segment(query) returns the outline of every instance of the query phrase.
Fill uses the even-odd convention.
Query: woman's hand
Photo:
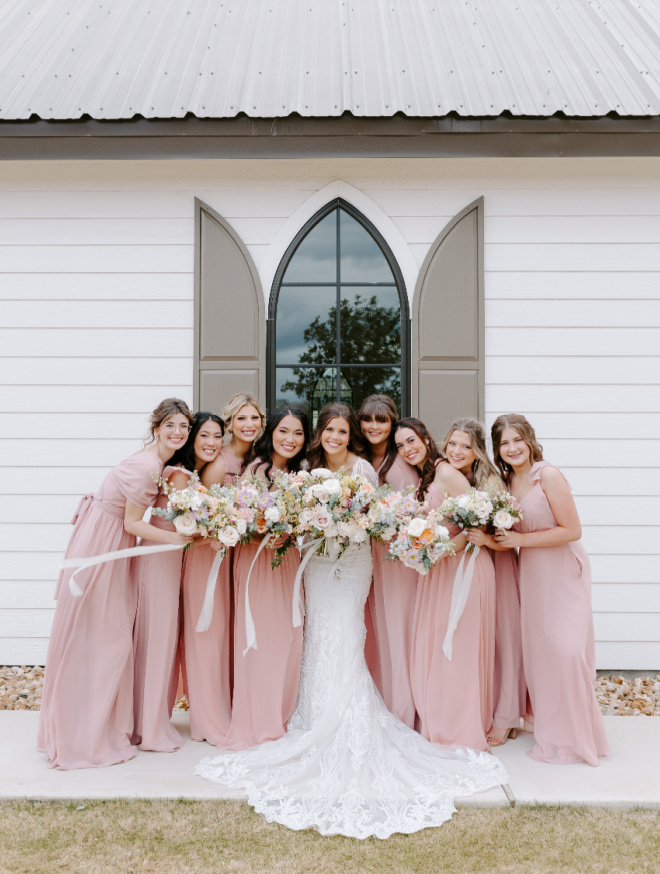
[[[466,529],[464,533],[469,543],[470,543],[477,547],[490,546],[491,537],[485,533],[481,528],[473,528],[471,529]]]
[[[499,546],[510,549],[522,547],[524,544],[524,535],[520,533],[509,530],[496,529],[494,539]]]
[[[183,535],[178,532],[174,531],[170,532],[166,532],[169,536],[168,542],[172,544],[172,545],[185,546],[189,544],[193,541],[193,535]]]
[[[290,536],[286,534],[280,534],[275,540],[270,542],[269,546],[274,549],[278,549],[282,547]]]

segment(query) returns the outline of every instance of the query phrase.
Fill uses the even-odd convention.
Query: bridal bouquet
[[[502,487],[497,487],[489,490],[489,498],[493,506],[493,510],[490,524],[495,528],[505,530],[512,528],[516,521],[523,518],[523,514],[514,496]]]
[[[399,526],[395,539],[391,543],[386,558],[395,558],[401,561],[405,566],[413,569],[423,575],[428,573],[435,563],[444,555],[454,555],[454,550],[447,528],[442,524],[443,514],[441,510],[432,510],[426,515],[417,514],[410,517]]]
[[[296,536],[311,537],[313,541],[319,541],[317,555],[330,555],[329,543],[333,542],[332,553],[337,559],[350,545],[365,543],[369,536],[369,508],[375,496],[376,488],[362,475],[346,475],[341,471],[334,473],[321,467],[310,472],[299,488],[300,509],[297,515]]]

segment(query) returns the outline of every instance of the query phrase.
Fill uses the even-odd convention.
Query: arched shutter
[[[483,420],[484,413],[484,302],[483,279],[483,197],[468,206],[447,225],[431,247],[421,268],[413,303],[412,352],[412,387],[413,413],[425,423],[434,437],[441,438],[452,420],[460,416],[472,416]]]
[[[215,211],[195,198],[196,229],[195,250],[195,370],[194,402],[196,408],[218,412],[229,397],[238,391],[250,392],[263,399],[265,395],[265,319],[263,294],[256,267],[244,244],[231,226]]]

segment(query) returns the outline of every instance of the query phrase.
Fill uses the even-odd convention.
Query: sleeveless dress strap
[[[547,467],[552,467],[557,470],[558,470],[566,482],[570,490],[572,491],[572,487],[563,473],[563,472],[549,462],[544,460],[542,460],[535,463],[532,467],[528,476],[528,482],[532,484],[540,483],[543,469]]]

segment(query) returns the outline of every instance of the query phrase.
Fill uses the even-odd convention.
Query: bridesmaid
[[[456,525],[449,528],[457,555],[443,557],[427,575],[419,575],[415,613],[411,660],[411,682],[415,705],[420,718],[422,735],[434,743],[488,750],[486,736],[492,717],[495,618],[495,584],[493,564],[489,554],[484,549],[477,554],[467,603],[453,638],[453,653],[450,661],[442,650],[448,624],[454,579],[467,538]],[[469,480],[441,456],[435,443],[422,422],[413,418],[400,420],[395,433],[396,446],[403,459],[419,472],[418,499],[427,501],[430,509],[437,508],[447,495],[454,497],[469,490]]]
[[[398,562],[384,560],[388,547],[372,541],[373,561],[373,583],[368,600],[368,609],[375,637],[375,646],[369,646],[369,632],[366,655],[370,670],[388,709],[410,728],[415,726],[415,709],[410,680],[410,656],[418,573]],[[398,413],[393,400],[386,395],[371,395],[363,401],[358,417],[366,446],[365,457],[378,473],[381,484],[386,483],[398,491],[417,487],[419,477],[415,468],[405,462],[398,454],[394,440],[394,430],[398,421]]]
[[[184,681],[190,709],[191,739],[218,745],[228,732],[231,719],[231,658],[233,650],[232,581],[231,569],[233,558],[231,553],[222,561],[216,584],[212,619],[209,628],[203,632],[197,632],[196,628],[202,607],[208,579],[216,553],[211,542],[200,541],[185,555],[182,582],[182,658],[184,669]],[[241,470],[252,459],[254,443],[263,429],[264,415],[257,399],[249,394],[239,393],[231,397],[223,409],[222,417],[228,439],[216,458],[205,466],[201,474],[202,484],[207,488],[214,484],[237,484]]]
[[[73,597],[68,586],[73,570],[60,572],[55,596],[57,604],[49,645],[37,743],[38,750],[45,753],[52,768],[69,769],[107,766],[132,759],[137,751],[131,740],[133,725],[133,658],[132,633],[136,608],[135,593],[130,579],[128,559],[120,559],[81,570],[76,578],[83,596]],[[83,497],[73,520],[74,528],[66,553],[67,559],[93,556],[134,547],[138,537],[148,537],[156,543],[183,546],[192,540],[173,531],[157,530],[142,520],[145,510],[155,502],[159,488],[151,475],[161,476],[163,466],[187,439],[191,413],[184,401],[172,398],[163,401],[151,414],[151,442],[110,471],[96,494]]]
[[[131,563],[131,575],[137,595],[137,613],[133,637],[134,655],[134,728],[132,742],[143,750],[170,752],[179,748],[184,742],[170,721],[175,690],[171,688],[173,669],[179,637],[181,576],[183,556],[181,552],[167,552],[136,558]],[[200,471],[216,458],[221,449],[224,428],[221,418],[207,412],[198,412],[192,419],[192,429],[185,445],[178,449],[163,472],[163,478],[175,489],[187,488],[193,471]],[[174,531],[174,526],[160,515],[152,515],[150,524],[159,530]],[[168,497],[162,488],[155,502],[155,508],[166,509]],[[141,544],[149,547],[155,543],[151,534]],[[178,660],[175,675],[178,681]]]
[[[590,564],[581,541],[581,525],[569,485],[559,470],[544,460],[533,428],[523,415],[498,416],[492,427],[494,458],[525,515],[510,532],[498,531],[494,536],[500,545],[519,549],[522,638],[524,669],[533,711],[534,748],[528,755],[539,761],[560,764],[584,762],[596,767],[599,756],[610,755],[603,719],[595,697],[596,676]]]
[[[495,613],[494,712],[487,740],[491,747],[504,745],[509,736],[515,738],[526,709],[526,688],[522,663],[522,649],[520,625],[520,600],[518,584],[517,551],[513,549],[505,549],[498,544],[492,535],[478,529],[466,531],[467,539],[476,546],[488,548],[494,564],[496,588]],[[460,471],[474,487],[483,490],[503,487],[502,480],[487,454],[485,429],[479,421],[471,418],[460,418],[451,425],[440,451],[454,468]]]
[[[247,545],[240,545],[235,549],[234,572],[235,612],[234,652],[234,677],[231,724],[228,734],[218,746],[236,750],[254,746],[283,736],[296,702],[302,654],[302,627],[292,628],[292,604],[295,578],[300,562],[298,550],[291,547],[277,569],[271,569],[272,550],[265,547],[252,567],[260,542],[253,542]],[[255,475],[271,483],[278,472],[298,472],[305,458],[309,439],[309,428],[307,416],[298,409],[284,407],[270,416],[264,433],[255,444],[255,459],[244,472],[243,479],[248,479]],[[256,632],[257,646],[244,653],[247,646],[246,627],[245,590],[251,566],[249,594],[251,612]]]

